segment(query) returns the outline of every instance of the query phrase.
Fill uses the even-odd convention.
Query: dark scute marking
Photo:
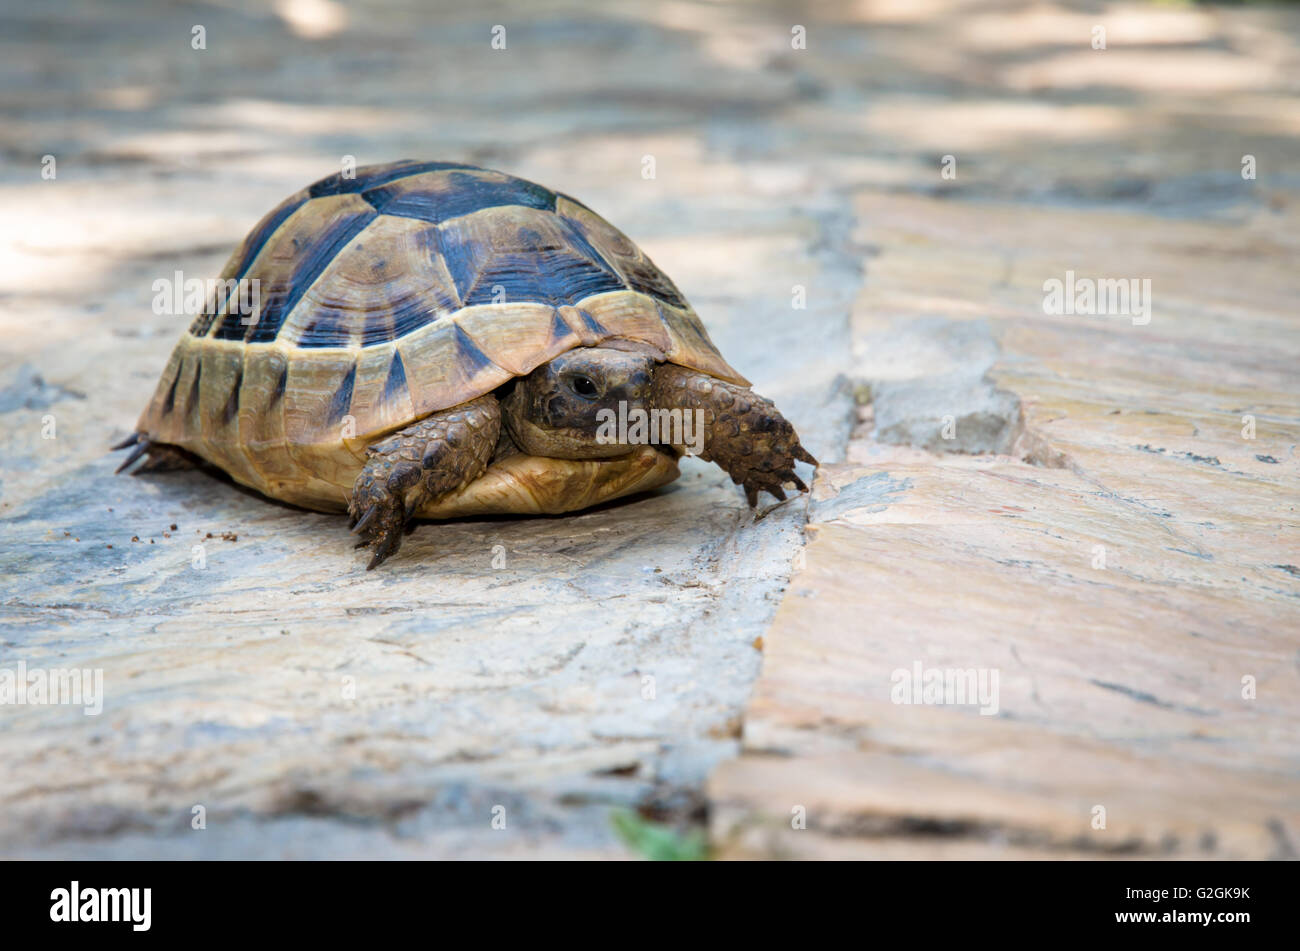
[[[287,284],[263,282],[262,288],[263,300],[262,309],[257,321],[246,323],[232,321],[230,329],[231,339],[243,339],[249,342],[268,342],[275,339],[283,322],[284,316],[290,312],[285,306],[291,295],[294,277],[291,275]],[[224,321],[214,336],[221,337],[226,329]],[[268,319],[271,314],[279,315],[277,319]]]
[[[455,340],[458,352],[457,361],[470,377],[476,375],[480,370],[495,366],[476,343],[459,325],[454,325]]]
[[[281,368],[268,405],[273,406],[280,402],[284,395],[287,386],[288,366],[287,361]]]
[[[279,227],[309,199],[299,198],[286,201],[262,220],[246,241],[244,253],[235,269],[234,278],[242,278],[266,243]]]
[[[238,280],[243,278],[262,249],[283,222],[309,200],[307,198],[287,200],[265,217],[248,237],[243,246],[244,250],[233,273],[233,279]],[[229,285],[224,284],[219,287],[216,299],[210,302],[207,310],[197,318],[189,330],[194,336],[205,336],[216,315],[226,303],[225,298]],[[237,315],[234,322],[239,326],[239,333],[223,339],[239,339],[247,325],[239,324]],[[222,327],[230,320],[231,315],[227,315]]]
[[[626,288],[643,293],[680,309],[687,309],[688,305],[671,280],[646,259],[620,255],[614,263],[626,276]],[[584,228],[578,223],[569,219],[562,219],[571,235],[572,244],[593,260],[612,268],[611,260],[601,255],[591,243]]]
[[[575,304],[588,297],[605,292],[624,289],[624,284],[618,276],[594,263],[567,250],[498,254],[479,271],[473,284],[461,297],[466,306],[496,302],[493,289],[498,286],[504,289],[504,300],[538,302],[554,306]]]
[[[433,171],[452,170],[479,170],[476,166],[452,162],[419,162],[412,160],[405,160],[391,164],[359,169],[354,177],[346,178],[340,172],[317,181],[308,190],[311,198],[348,193],[364,192],[407,177]]]
[[[222,318],[213,335],[215,339],[232,340],[242,340],[249,329],[249,325],[243,322],[241,313],[228,313]]]
[[[464,306],[495,303],[502,301],[548,303],[553,306],[572,304],[595,294],[626,289],[623,281],[584,240],[574,240],[576,233],[566,221],[557,217],[552,219],[564,229],[561,233],[544,235],[534,228],[516,227],[512,232],[508,223],[499,224],[491,239],[485,241],[453,225],[438,232],[439,251]]]
[[[637,264],[625,267],[628,288],[648,295],[681,310],[686,310],[689,306],[682,295],[667,277],[655,267],[638,262]]]
[[[486,181],[467,174],[454,174],[449,176],[451,188],[420,187],[417,182],[405,187],[400,183],[381,188],[367,190],[362,196],[375,208],[384,214],[411,218],[437,223],[470,214],[489,207],[521,206],[542,210],[555,211],[556,196],[550,190],[536,184],[517,179],[504,182]]]
[[[440,305],[436,302],[431,302],[426,299],[414,297],[393,308],[390,320],[379,319],[378,315],[373,315],[368,318],[362,332],[362,346],[366,347],[379,345],[392,342],[434,321],[439,313]]]
[[[188,329],[189,334],[196,337],[202,337],[206,335],[215,317],[215,310],[206,309],[198,314]]]
[[[199,405],[200,391],[200,383],[203,365],[201,357],[196,359],[196,364],[195,375],[191,385],[190,391],[186,408],[186,413],[190,412]]]
[[[257,329],[249,314],[245,314],[240,307],[236,306],[224,315],[213,334],[215,339],[236,340],[241,340],[252,334]]]
[[[322,310],[315,313],[312,320],[302,332],[297,344],[299,348],[307,349],[351,346],[351,334],[346,315],[336,310]]]
[[[167,415],[171,413],[174,408],[176,389],[184,368],[184,360],[182,360],[178,366],[176,374],[172,380],[165,398],[161,411],[162,415]]]
[[[564,321],[558,310],[553,312],[551,331],[551,341],[561,340],[573,334],[572,328]]]
[[[351,404],[356,374],[356,364],[354,363],[333,396],[327,414],[326,425],[336,425],[347,414]]]
[[[495,303],[501,300],[548,303],[553,306],[572,304],[595,294],[624,289],[622,279],[604,266],[603,259],[590,260],[585,254],[584,246],[570,243],[570,234],[547,238],[531,228],[520,228],[512,234],[501,234],[495,243],[486,243],[453,227],[439,236],[440,251],[464,306]],[[501,287],[501,296],[494,291]]]
[[[518,247],[506,250],[525,253],[540,253],[563,250],[566,245],[557,237],[544,237],[540,232],[533,228],[525,226],[516,229],[516,242]]]
[[[275,339],[284,321],[307,291],[343,248],[378,216],[375,212],[368,210],[341,216],[314,237],[312,241],[300,251],[285,293],[274,292],[269,294],[257,322],[247,329],[246,339],[250,342],[265,342]]]
[[[473,290],[477,282],[482,265],[491,255],[491,247],[475,239],[453,234],[438,234],[439,252],[451,277],[460,300],[464,303],[466,294]]]
[[[603,268],[613,273],[614,269],[609,262],[590,242],[582,230],[576,226],[574,222],[568,219],[560,218],[559,220],[568,238],[570,245],[591,261]]]
[[[586,310],[580,310],[579,313],[585,325],[595,334],[599,336],[607,335],[608,331]]]
[[[395,350],[388,372],[384,387],[382,399],[384,403],[390,404],[406,394],[408,386],[404,366],[400,353]]]
[[[242,363],[234,379],[234,384],[222,413],[222,423],[228,425],[236,418],[239,409],[240,397],[243,375]]]
[[[366,347],[389,343],[403,337],[437,320],[443,315],[459,308],[460,302],[453,294],[452,289],[444,286],[439,280],[435,285],[412,292],[393,294],[382,304],[386,309],[367,314],[361,329],[361,346]],[[415,235],[419,259],[431,268],[441,253],[437,227],[428,227]]]

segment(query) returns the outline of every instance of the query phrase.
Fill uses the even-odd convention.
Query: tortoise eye
[[[598,396],[598,389],[595,384],[590,378],[580,375],[576,375],[570,378],[570,385],[574,392],[581,397],[590,399]]]

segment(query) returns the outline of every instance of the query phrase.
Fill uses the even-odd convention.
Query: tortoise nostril
[[[649,385],[638,385],[631,381],[609,390],[607,394],[607,402],[624,402],[631,406],[644,403],[649,393]]]

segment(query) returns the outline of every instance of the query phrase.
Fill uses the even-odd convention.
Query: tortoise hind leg
[[[110,448],[112,452],[132,447],[130,454],[115,470],[116,475],[130,468],[141,456],[148,455],[144,462],[131,473],[137,475],[149,472],[174,471],[195,468],[203,464],[203,459],[179,447],[163,443],[154,443],[141,433],[135,433]]]
[[[700,457],[719,465],[744,489],[749,506],[756,507],[758,491],[766,491],[783,501],[786,497],[783,485],[790,482],[801,492],[808,488],[793,469],[796,459],[816,467],[817,461],[801,444],[793,427],[770,401],[746,388],[727,383],[705,374],[671,364],[663,364],[655,368],[651,404],[657,409],[703,410],[704,414],[704,441]]]
[[[425,502],[435,500],[476,480],[487,468],[496,449],[501,428],[501,408],[495,397],[487,395],[421,419],[366,449],[370,457],[356,481],[349,505],[350,526],[362,539],[357,547],[368,546],[373,554],[367,570],[374,568],[399,549],[405,529],[415,511]]]
[[[164,444],[152,444],[147,451],[147,459],[131,474],[138,475],[151,472],[181,471],[198,467],[204,465],[204,460],[194,454],[174,445]]]

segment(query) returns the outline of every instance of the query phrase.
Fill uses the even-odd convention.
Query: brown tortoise
[[[413,519],[496,513],[563,513],[662,485],[677,478],[681,436],[647,444],[598,438],[599,425],[621,410],[703,410],[700,456],[723,467],[755,506],[760,489],[784,500],[783,483],[807,489],[794,470],[795,459],[816,464],[784,417],[723,359],[679,290],[627,237],[573,198],[502,173],[456,163],[403,161],[330,176],[288,198],[259,222],[228,261],[217,293],[177,344],[134,434],[115,448],[135,447],[119,472],[148,452],[142,471],[192,464],[200,457],[265,495],[320,511],[349,511],[353,529],[372,550],[371,569],[397,550]],[[257,282],[256,308],[241,308],[234,281]]]

